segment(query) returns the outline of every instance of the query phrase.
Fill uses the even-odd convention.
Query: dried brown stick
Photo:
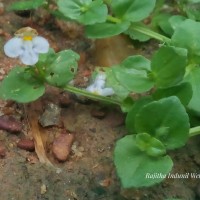
[[[43,145],[42,134],[42,129],[39,125],[38,123],[39,113],[38,111],[42,108],[40,100],[30,103],[29,107],[27,110],[27,114],[29,122],[30,123],[32,136],[34,140],[35,146],[35,150],[39,159],[40,162],[43,163],[44,163],[50,166],[53,166],[51,162],[49,160],[46,155],[45,148],[44,143]]]

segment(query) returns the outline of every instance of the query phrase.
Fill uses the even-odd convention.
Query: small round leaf
[[[31,76],[25,67],[14,67],[9,73],[3,80],[0,84],[0,97],[4,99],[14,100],[21,103],[25,103],[33,101],[37,99],[44,94],[45,90],[45,87],[43,83],[37,79]]]
[[[170,171],[172,169],[173,163],[170,157],[169,156],[159,157],[152,157],[141,151],[139,149],[136,144],[136,142],[135,135],[129,135],[117,141],[114,153],[114,162],[116,167],[117,173],[121,181],[124,188],[141,187],[146,186],[150,186],[160,182],[167,177],[167,175]],[[157,178],[149,178],[149,175],[153,175],[154,174],[158,174],[162,175]]]

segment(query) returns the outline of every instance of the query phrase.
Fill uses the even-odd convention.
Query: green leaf
[[[157,89],[153,95],[153,97],[156,101],[157,100],[167,97],[173,96],[177,96],[181,102],[184,106],[188,105],[192,97],[193,91],[192,92],[192,87],[190,83],[186,83],[186,82],[175,86],[163,89]]]
[[[50,48],[48,52],[47,53],[39,54],[39,60],[36,64],[36,66],[38,66],[42,67],[50,65],[55,59],[56,55],[55,51],[53,50],[55,49]]]
[[[136,55],[134,56],[130,56],[124,60],[122,61],[121,65],[127,68],[128,69],[132,69],[133,65],[135,69],[140,69],[149,71],[150,69],[150,61],[144,57],[140,55]]]
[[[116,78],[112,70],[112,68],[107,68],[109,67],[105,68],[104,68],[106,75],[107,79],[106,80],[106,87],[112,87],[115,93],[117,99],[121,100],[121,101],[125,99],[126,99],[130,92],[123,86],[120,83]]]
[[[86,25],[104,22],[106,21],[107,14],[108,12],[107,7],[103,2],[102,0],[94,0],[96,1],[88,0],[83,1],[81,0],[59,0],[57,4],[58,4],[58,7],[59,11],[63,13],[63,15],[67,17],[68,18],[78,21],[78,22],[83,24]]]
[[[173,30],[173,31],[177,29],[176,28],[186,19],[186,17],[179,15],[174,15],[169,18],[169,22]]]
[[[45,4],[46,2],[46,0],[29,0],[27,1],[21,1],[12,3],[9,7],[8,10],[27,10],[36,9],[41,6]]]
[[[153,56],[151,66],[152,70],[152,74],[155,80],[156,84],[157,87],[162,88],[173,86],[180,82],[183,78],[185,71],[187,60],[187,50],[182,48],[175,47],[169,46],[162,46]]]
[[[169,24],[169,20],[172,15],[167,13],[161,13],[159,14],[154,17],[152,22],[155,27],[155,25],[159,27],[160,27],[161,30],[165,33],[170,36],[173,34],[173,30],[170,23]]]
[[[199,79],[200,75],[200,67],[195,67],[194,69],[190,71],[184,79],[185,82],[189,82],[190,83],[192,87],[193,93],[191,100],[189,103],[188,108],[197,113],[200,114],[200,102],[199,104],[200,98],[200,77]]]
[[[137,22],[142,20],[149,16],[150,14],[153,10],[155,6],[156,0],[134,0],[113,0],[111,3],[111,7],[112,11],[116,16],[129,21],[133,22]]]
[[[157,15],[153,18],[152,23],[153,26],[157,26],[160,27],[163,32],[170,36],[172,36],[174,32],[174,31],[186,18],[186,17],[179,15],[174,15],[167,13],[161,13]]]
[[[157,139],[146,133],[140,133],[136,135],[136,146],[142,151],[146,152],[147,154],[147,155],[155,157],[162,156],[166,154],[166,149],[164,145]]]
[[[200,28],[200,22],[196,22],[192,20],[188,19],[187,19],[181,23],[176,29],[172,37],[172,44],[179,47],[186,48],[188,51],[189,61],[192,62],[196,62],[200,63],[200,42],[199,38]]]
[[[190,3],[200,3],[200,0],[186,0]]]
[[[73,21],[73,20],[67,17],[61,12],[57,9],[58,10],[50,10],[49,13],[55,17],[62,20],[69,21]]]
[[[139,56],[131,56],[126,59],[118,66],[112,68],[116,78],[120,83],[122,85],[130,91],[133,92],[140,93],[145,92],[149,90],[153,87],[154,83],[152,79],[149,77],[150,69],[150,61],[142,56],[138,55]]]
[[[50,65],[46,67],[45,78],[48,83],[54,86],[61,87],[65,85],[74,78],[75,75],[77,71],[77,65],[78,67],[77,60],[79,59],[79,55],[73,51],[71,50],[65,50],[55,54],[53,61],[51,57],[48,58],[52,61],[50,62],[47,61],[48,64]]]
[[[160,100],[149,103],[141,108],[137,114],[135,118],[135,125],[137,133],[149,133],[154,137],[158,139],[165,145],[167,149],[172,149],[182,147],[187,141],[189,134],[189,129],[190,125],[188,116],[185,109],[177,97],[174,96],[166,98]]]
[[[140,40],[138,41],[144,42],[150,39],[151,37],[148,36],[142,33],[138,32],[139,31],[132,29],[134,28],[130,28],[124,33],[128,35],[129,35],[130,38],[134,40]],[[131,27],[135,25],[134,24],[140,25],[142,27],[148,27],[142,23],[132,23]]]
[[[136,101],[131,109],[128,113],[126,117],[125,125],[126,123],[126,129],[127,129],[129,134],[133,134],[136,133],[135,126],[135,119],[136,115],[140,110],[142,107],[149,103],[153,101],[152,97],[148,96],[144,96],[146,97],[143,97]]]
[[[122,101],[120,105],[122,112],[129,112],[132,108],[134,104],[134,102],[133,97],[132,99],[129,95],[127,98]]]
[[[166,13],[162,13],[160,14],[153,19],[153,24],[155,24],[160,27],[163,32],[170,36],[172,36],[174,32],[174,31],[186,18],[186,17],[179,15],[174,15]]]
[[[104,22],[106,23],[98,23],[93,25],[89,25],[85,27],[85,33],[88,38],[104,38],[120,34],[127,30],[130,25],[130,22],[126,21],[123,21],[119,23]]]
[[[160,182],[164,179],[170,171],[173,165],[173,163],[170,157],[169,156],[159,157],[155,158],[147,155],[144,152],[140,151],[136,145],[136,142],[135,135],[129,135],[117,141],[116,146],[114,152],[114,162],[116,167],[117,173],[122,183],[122,186],[125,188],[137,187],[150,186]],[[149,174],[150,175],[156,174],[161,174],[161,176],[157,178],[150,178]]]
[[[200,19],[200,1],[198,0],[189,2],[188,3],[184,5],[184,10],[186,13],[188,17],[188,18],[199,21]]]
[[[37,99],[44,94],[45,90],[45,88],[44,84],[37,79],[32,77],[28,70],[26,73],[27,68],[23,67],[15,67],[9,72],[8,76],[6,76],[0,84],[0,97],[7,100],[13,100],[21,103],[25,103],[33,101]]]

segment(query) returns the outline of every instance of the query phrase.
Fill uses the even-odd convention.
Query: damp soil
[[[200,199],[200,178],[169,178],[157,185],[149,188],[133,189],[123,189],[117,176],[113,162],[113,152],[116,141],[127,133],[124,126],[124,121],[125,115],[120,112],[119,108],[111,107],[80,97],[78,97],[58,89],[51,87],[47,87],[46,94],[41,98],[35,102],[27,104],[19,104],[15,102],[0,100],[0,116],[11,116],[22,125],[22,130],[17,133],[11,133],[11,131],[0,130],[0,200],[94,200],[163,200],[169,198],[179,198],[185,200],[196,200]],[[98,56],[102,50],[96,51],[94,42],[85,38],[83,34],[83,28],[74,24],[66,22],[56,19],[45,11],[40,9],[31,13],[19,13],[9,12],[5,9],[12,1],[8,0],[5,2],[0,0],[0,43],[1,47],[0,52],[0,80],[20,61],[13,59],[7,58],[4,54],[2,49],[5,42],[12,37],[13,33],[21,27],[30,26],[38,31],[40,35],[48,39],[52,48],[58,51],[65,49],[72,49],[80,54],[79,71],[74,83],[79,87],[85,87],[88,83],[88,79],[98,60],[107,60]],[[199,152],[200,140],[197,135],[187,143],[185,147],[176,151],[170,153],[174,162],[174,166],[171,174],[200,173],[200,163]],[[21,139],[30,137],[30,131],[37,131],[38,128],[43,139],[46,155],[49,161],[52,165],[41,163],[35,151],[28,151],[19,147],[17,144]],[[58,161],[52,151],[52,147],[56,137],[63,133],[63,129],[64,130],[74,135],[74,138],[67,160],[62,162]],[[55,105],[60,111],[56,117],[60,119],[55,121],[51,125],[44,128],[39,125],[39,121],[44,113],[46,105]],[[155,48],[158,44],[154,41],[149,42],[141,45],[136,44],[133,48],[132,43],[126,46],[123,42],[124,46],[137,54],[138,52],[150,57]],[[44,120],[48,117],[43,117],[44,123],[49,123]],[[108,50],[113,54],[113,49]],[[112,58],[114,63],[116,62],[115,58]],[[32,124],[36,124],[35,128]]]

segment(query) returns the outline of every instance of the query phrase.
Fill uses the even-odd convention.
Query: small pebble
[[[3,68],[0,68],[0,73],[1,75],[5,75],[6,72],[5,71]],[[1,34],[1,30],[0,28],[0,32]]]
[[[0,3],[0,15],[3,15],[4,13],[5,7],[4,9],[4,5],[1,1]]]
[[[59,100],[60,104],[62,107],[66,107],[70,105],[72,103],[72,99],[70,95],[68,93],[64,93],[60,95]]]
[[[101,108],[103,109],[92,109],[91,112],[91,116],[96,117],[94,118],[102,119],[106,116],[106,112],[105,109]]]
[[[26,161],[30,163],[31,164],[35,164],[39,162],[38,158],[35,154],[33,155],[34,154],[30,154],[26,157]]]
[[[48,103],[46,107],[44,113],[40,116],[39,123],[43,126],[41,127],[55,126],[59,126],[61,123],[60,118],[60,114],[61,110],[60,107],[55,104],[51,103]]]
[[[46,193],[47,192],[47,188],[45,184],[42,184],[41,187],[41,191],[40,192],[42,195]]]
[[[111,183],[111,179],[109,178],[102,180],[98,183],[103,187],[108,187]]]
[[[0,145],[0,158],[4,158],[6,155],[6,151],[4,146],[2,145]]]
[[[74,142],[71,148],[73,152],[76,157],[82,157],[83,155],[84,150],[85,152],[84,147],[79,146],[81,147],[77,147],[77,143],[76,145],[75,142]]]
[[[74,140],[74,134],[65,134],[63,133],[61,134],[54,140],[52,150],[53,154],[57,160],[62,162],[66,161],[70,153],[72,144]]]
[[[5,116],[0,116],[0,128],[1,130],[5,130],[9,132],[20,132],[22,129],[22,123],[16,120],[14,117],[10,116],[7,116],[3,115]]]
[[[18,147],[24,150],[30,151],[34,151],[35,147],[33,140],[27,139],[22,139],[17,143],[17,147]]]
[[[111,111],[106,117],[106,122],[109,126],[115,128],[113,127],[117,127],[123,125],[125,121],[125,117],[124,114],[117,111]]]

